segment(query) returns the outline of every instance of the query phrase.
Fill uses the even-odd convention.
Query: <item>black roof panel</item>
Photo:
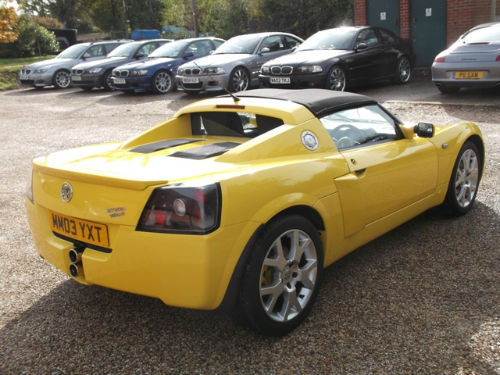
[[[342,92],[323,89],[300,89],[296,90],[286,89],[281,89],[265,88],[235,93],[236,96],[243,98],[247,97],[264,98],[291,101],[306,107],[317,117],[318,117],[344,109],[372,104],[377,104],[375,100],[367,96],[348,92]]]

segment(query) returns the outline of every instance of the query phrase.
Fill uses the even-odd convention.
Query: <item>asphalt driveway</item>
[[[16,90],[0,94],[0,137],[2,146],[0,174],[0,374],[276,374],[500,374],[500,94],[496,92],[467,92],[462,96],[442,96],[429,82],[419,80],[404,86],[374,86],[360,91],[380,100],[403,120],[412,123],[423,121],[444,124],[460,121],[478,122],[485,138],[487,155],[486,166],[474,209],[466,216],[455,219],[446,218],[436,211],[429,211],[352,253],[326,270],[324,282],[313,311],[303,325],[285,338],[266,338],[244,330],[227,317],[213,312],[195,311],[169,307],[154,299],[93,286],[87,287],[78,284],[38,257],[25,219],[22,195],[29,177],[31,158],[52,151],[92,143],[124,139],[163,120],[194,98],[179,93],[162,96],[64,90]]]

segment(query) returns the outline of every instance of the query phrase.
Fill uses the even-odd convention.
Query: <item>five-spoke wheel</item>
[[[316,228],[307,220],[300,216],[290,215],[270,222],[254,245],[253,252],[244,276],[240,302],[243,312],[248,323],[256,330],[266,334],[279,336],[288,333],[304,320],[311,308],[318,291],[322,273],[323,259],[321,242]]]
[[[480,180],[482,164],[482,157],[476,145],[471,141],[467,141],[461,149],[457,157],[449,184],[445,205],[450,210],[452,214],[459,215],[464,214],[470,210],[476,197],[478,187]]]

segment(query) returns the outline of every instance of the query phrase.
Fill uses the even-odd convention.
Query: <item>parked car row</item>
[[[240,35],[226,41],[216,38],[195,38],[176,41],[161,39],[134,42],[126,40],[77,45],[68,49],[53,59],[24,67],[20,73],[20,82],[24,85],[33,85],[38,88],[50,85],[62,88],[72,85],[87,90],[97,87],[137,92],[148,91],[159,93],[168,93],[176,87],[190,94],[196,94],[202,91],[243,91],[260,86],[293,88],[304,87],[323,87],[333,90],[342,91],[362,82],[391,78],[402,84],[409,81],[414,57],[410,45],[390,31],[377,27],[364,26],[360,27],[341,27],[320,31],[304,41],[291,33],[269,32]],[[42,70],[44,74],[43,80],[37,76]],[[63,58],[69,55],[71,59],[67,61]]]

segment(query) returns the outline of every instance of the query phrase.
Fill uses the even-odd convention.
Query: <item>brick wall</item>
[[[492,21],[492,17],[491,0],[448,0],[447,5],[447,44],[449,45],[455,41],[459,36],[472,27],[479,24]]]
[[[478,24],[492,21],[492,0],[452,0],[447,0],[447,44],[449,45],[455,41],[459,36],[472,27]],[[410,18],[411,8],[411,0],[400,0],[400,36],[404,38],[410,38],[411,30]],[[367,7],[366,0],[354,0],[354,25],[366,25],[367,21]],[[500,21],[500,0],[496,0],[496,17]]]

